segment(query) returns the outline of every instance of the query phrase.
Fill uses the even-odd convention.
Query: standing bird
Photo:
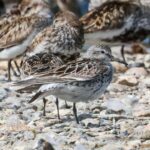
[[[51,11],[46,8],[45,10],[40,8],[37,12],[36,14],[32,14],[28,16],[22,16],[20,15],[12,19],[4,21],[0,20],[0,44],[0,61],[7,60],[8,60],[8,78],[9,82],[11,80],[10,73],[10,68],[13,68],[11,64],[12,59],[13,60],[24,53],[28,45],[30,45],[30,44],[37,33],[47,26],[51,24],[52,20]]]
[[[68,101],[73,102],[73,110],[77,124],[79,121],[77,116],[76,103],[79,102],[86,102],[91,101],[97,99],[101,95],[102,95],[111,81],[113,76],[113,68],[111,64],[110,63],[111,60],[126,64],[125,62],[113,57],[111,53],[111,49],[108,46],[104,45],[99,45],[97,46],[93,46],[83,55],[83,59],[78,61],[70,62],[61,66],[56,68],[54,71],[40,77],[24,80],[17,83],[17,85],[21,86],[22,85],[30,85],[34,86],[38,85],[42,85],[36,93],[31,99],[28,103],[31,103],[37,99],[42,98],[49,95],[53,95],[64,100]]]
[[[84,37],[82,25],[79,21],[78,17],[73,13],[68,11],[64,11],[66,12],[59,12],[54,18],[53,24],[51,26],[47,27],[39,33],[36,36],[32,42],[30,46],[28,46],[27,50],[24,57],[23,56],[22,65],[22,75],[24,79],[24,77],[33,76],[38,76],[42,74],[46,74],[48,72],[52,72],[56,68],[70,61],[77,59],[84,43]],[[43,99],[44,105],[43,115],[45,116],[45,110],[46,102],[45,98]],[[56,103],[58,103],[58,99],[56,99]]]
[[[149,20],[150,11],[144,11],[145,7],[128,1],[118,1],[114,0],[116,1],[105,2],[100,6],[90,11],[82,17],[81,16],[80,21],[83,23],[85,35],[85,39],[90,41],[90,40],[94,41],[94,40],[98,41],[102,41],[110,43],[118,43],[123,45],[122,48],[122,52],[125,44],[127,43],[140,42],[146,38],[150,33],[150,27]]]

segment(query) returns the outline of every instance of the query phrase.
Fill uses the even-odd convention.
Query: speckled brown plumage
[[[52,25],[46,28],[38,34],[36,36],[29,47],[28,48],[22,62],[23,66],[22,68],[23,74],[36,74],[35,70],[31,63],[29,63],[29,59],[33,64],[37,63],[34,67],[37,67],[37,74],[43,73],[45,71],[43,70],[38,69],[38,64],[40,69],[41,67],[42,69],[42,64],[44,69],[45,67],[45,63],[44,65],[42,59],[43,57],[43,53],[47,54],[47,55],[49,59],[48,65],[51,65],[52,68],[59,66],[69,61],[71,61],[75,59],[79,56],[79,53],[84,43],[84,38],[83,29],[81,24],[78,19],[73,13],[69,12],[63,12],[56,14]],[[38,58],[35,62],[34,58]],[[25,70],[30,70],[29,72]],[[60,62],[61,59],[61,64]],[[55,63],[52,62],[54,61]],[[38,63],[37,62],[38,59]]]
[[[150,20],[149,18],[150,14],[150,10],[146,6],[140,5],[137,4],[129,1],[118,1],[114,1],[106,2],[100,6],[92,10],[83,16],[80,20],[83,23],[85,35],[85,38],[88,42],[89,40],[98,41],[102,41],[112,43],[118,43],[123,44],[127,43],[140,42],[150,35]]]
[[[34,76],[39,75],[46,74],[44,73],[51,71],[49,70],[53,70],[56,66],[60,66],[64,64],[64,63],[60,58],[60,57],[54,54],[50,53],[39,53],[37,54],[36,54],[28,58],[27,57],[25,61],[23,61],[22,65],[23,75],[26,76],[34,75]]]
[[[12,21],[13,21],[19,17],[22,16],[32,16],[34,14],[39,15],[43,13],[43,15],[44,17],[46,17],[47,14],[50,14],[51,13],[48,3],[47,3],[43,0],[37,0],[39,1],[33,0],[22,0],[20,4],[19,4],[8,13],[5,14],[0,17],[0,31],[4,25],[11,22]]]
[[[127,2],[111,1],[113,2],[107,2],[103,4],[99,7],[96,8],[92,10],[83,16],[80,20],[83,24],[84,25],[84,29],[85,33],[94,32],[101,30],[108,30],[121,28],[124,24],[126,20],[126,18],[130,16],[131,15],[139,15],[141,12],[141,10],[139,6],[138,5]]]
[[[3,30],[0,30],[0,39],[1,37],[0,44],[0,48],[1,50],[5,48],[7,48],[11,46],[17,45],[18,44],[28,37],[28,35],[32,32],[35,27],[36,24],[38,24],[38,22],[42,21],[42,18],[41,18],[37,16],[34,16],[30,17],[20,17],[10,23],[8,23],[2,26]]]
[[[37,99],[42,98],[46,96],[51,95],[55,96],[61,99],[73,102],[73,110],[77,123],[79,123],[79,121],[77,117],[77,113],[75,105],[76,102],[86,102],[91,101],[97,99],[100,95],[104,93],[105,90],[110,83],[112,79],[113,73],[113,68],[109,61],[113,60],[119,62],[125,63],[112,56],[110,48],[108,46],[100,45],[95,46],[95,45],[88,49],[87,52],[83,55],[83,59],[68,63],[61,66],[56,67],[54,70],[50,70],[50,73],[47,74],[43,76],[30,78],[31,79],[26,79],[22,81],[21,81],[14,84],[21,87],[21,85],[22,86],[24,90],[29,88],[34,87],[32,89],[38,88],[40,85],[40,87],[36,93],[31,99],[28,103],[31,103]],[[58,108],[58,103],[57,105],[57,110]],[[22,90],[21,88],[19,89]],[[58,113],[59,115],[59,110]]]

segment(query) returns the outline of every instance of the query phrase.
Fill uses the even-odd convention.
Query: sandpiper
[[[66,11],[64,12],[59,12],[55,17],[52,25],[46,28],[42,31],[36,35],[36,36],[29,47],[28,48],[24,57],[22,61],[22,74],[23,78],[29,76],[35,76],[43,74],[50,71],[50,72],[59,66],[63,65],[63,64],[74,60],[78,57],[82,47],[84,43],[84,37],[82,25],[79,21],[78,17],[74,14],[72,12]],[[43,98],[44,106],[46,101]],[[44,112],[43,114],[45,115],[45,106],[44,108]]]
[[[30,103],[31,103],[37,99],[42,98],[43,98],[49,95],[53,95],[61,99],[68,101],[73,102],[73,110],[76,120],[77,124],[79,121],[77,116],[76,103],[79,102],[86,102],[94,100],[104,93],[105,90],[110,83],[112,79],[113,73],[113,68],[111,64],[110,63],[111,60],[126,64],[125,62],[113,57],[111,53],[111,49],[108,46],[104,45],[99,45],[97,46],[93,46],[83,55],[83,59],[81,60],[76,61],[68,63],[56,68],[53,72],[47,74],[40,77],[24,80],[18,83],[20,86],[25,84],[30,85],[42,85],[37,92],[32,98],[29,102]]]
[[[44,28],[45,27],[50,23],[52,19],[51,16],[51,11],[40,7],[40,8],[36,6],[37,7],[32,7],[37,11],[33,11],[30,14],[32,14],[33,15],[28,15],[27,14],[31,11],[28,11],[28,13],[25,13],[26,15],[21,15],[19,15],[16,17],[15,18],[10,16],[11,19],[3,22],[3,20],[0,20],[0,28],[1,26],[0,33],[0,40],[1,38],[0,47],[0,60],[9,60],[8,65],[8,80],[10,80],[10,74],[11,60],[24,53],[26,49],[27,46],[30,45],[31,42],[35,35],[40,31],[38,27],[37,29],[36,27],[41,21],[45,21],[43,23],[43,27],[40,25],[41,26],[40,29]],[[33,13],[34,12],[37,14],[33,14]],[[36,33],[35,31],[36,29]]]
[[[43,28],[47,26],[51,23],[51,19],[50,17],[46,18],[40,18],[39,16],[33,15],[34,16],[24,17],[20,17],[11,22],[6,25],[4,25],[0,33],[0,59],[1,61],[6,60],[8,60],[8,80],[11,80],[10,75],[11,61],[17,57],[24,53],[27,47],[38,32]]]
[[[70,57],[70,55],[73,55],[81,51],[81,49],[84,43],[84,36],[82,24],[79,21],[78,17],[73,13],[69,11],[63,11],[65,12],[60,12],[55,15],[52,25],[46,28],[39,33],[32,42],[30,46],[28,48],[26,53],[26,57],[29,58],[29,57],[41,52],[47,52],[60,55],[63,57],[63,56],[67,56]]]
[[[54,18],[53,24],[52,25],[47,27],[37,34],[30,45],[28,47],[26,51],[25,55],[22,60],[22,74],[24,74],[23,78],[26,76],[33,75],[37,72],[39,74],[43,72],[38,71],[38,67],[44,65],[45,68],[45,64],[43,64],[44,59],[46,61],[47,59],[47,63],[51,65],[51,67],[57,66],[57,64],[56,60],[58,60],[58,64],[62,65],[62,64],[74,59],[73,57],[76,57],[79,53],[84,43],[84,37],[82,25],[79,21],[78,17],[72,13],[68,11],[64,12],[59,12]],[[31,70],[36,66],[36,72],[35,73],[35,69]],[[46,56],[48,58],[43,58]],[[52,62],[55,61],[55,63]]]
[[[50,8],[49,4],[46,1],[42,0],[22,0],[17,6],[12,8],[9,12],[5,14],[0,17],[0,29],[2,25],[6,24],[11,21],[12,21],[18,17],[23,16],[32,16],[34,14],[42,15],[44,16],[48,14],[50,14],[51,16],[52,12],[51,13]]]
[[[89,41],[95,41],[93,40],[103,41],[107,42],[111,44],[114,43],[118,43],[123,45],[122,47],[122,51],[123,51],[124,45],[129,43],[137,42],[141,41],[147,37],[150,33],[149,17],[150,11],[143,11],[145,10],[145,6],[139,5],[136,3],[131,2],[127,1],[118,1],[114,0],[116,1],[105,2],[100,6],[90,11],[82,17],[81,16],[80,21],[83,23],[85,35],[85,39]]]

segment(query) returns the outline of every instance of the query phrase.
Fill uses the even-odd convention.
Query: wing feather
[[[95,8],[82,17],[80,20],[84,26],[84,29],[85,33],[94,32],[102,30],[106,31],[104,30],[118,29],[123,27],[127,19],[127,17],[130,17],[130,15],[136,14],[136,13],[141,11],[140,7],[139,6],[132,3],[126,2],[113,1],[111,2],[107,2],[103,4],[99,7]]]
[[[33,29],[33,25],[39,20],[39,18],[35,16],[31,16],[33,17],[19,17],[16,19],[12,21],[8,22],[1,28],[0,33],[0,47],[1,51],[2,49],[10,47],[16,45],[20,43],[25,39],[26,39],[29,34],[30,34]]]

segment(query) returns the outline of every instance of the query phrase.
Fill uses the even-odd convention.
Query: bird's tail
[[[40,96],[44,93],[40,91],[36,93],[31,99],[28,103],[31,103],[40,97]]]
[[[56,91],[57,83],[52,83],[54,84],[50,83],[52,84],[46,84],[41,86],[37,92],[31,99],[29,102],[30,103],[31,103],[37,99],[45,97],[52,94],[53,95]],[[57,88],[58,91],[61,87],[58,87],[60,88]]]

